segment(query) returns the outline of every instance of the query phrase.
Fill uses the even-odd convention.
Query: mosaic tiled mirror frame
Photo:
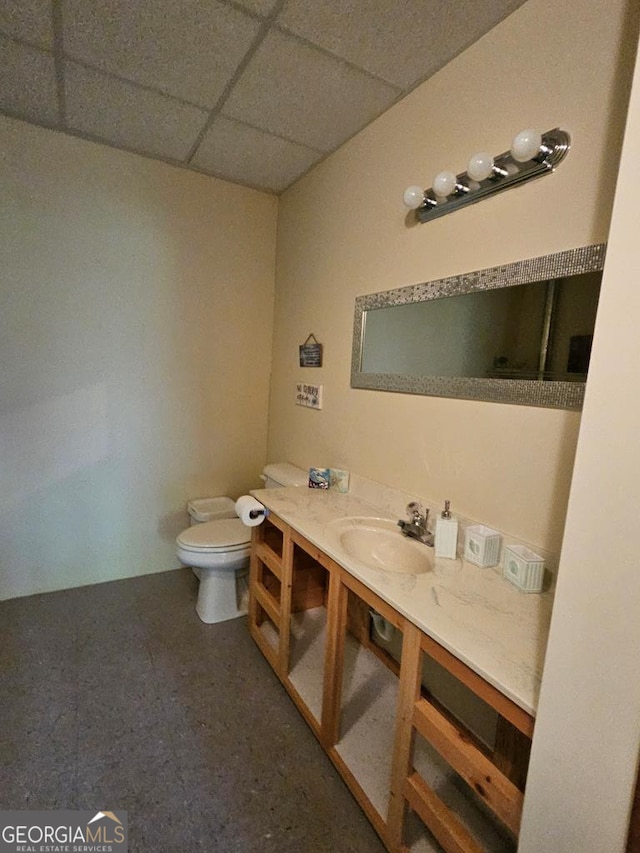
[[[354,317],[351,374],[351,388],[387,391],[511,404],[568,409],[582,409],[585,383],[566,381],[440,377],[396,374],[366,373],[361,371],[364,324],[367,310],[424,301],[441,297],[506,287],[603,270],[606,243],[573,249],[460,275],[383,292],[356,297]]]

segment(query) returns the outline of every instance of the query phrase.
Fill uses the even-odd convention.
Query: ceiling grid
[[[285,0],[119,0],[0,0],[0,113],[268,192],[281,192],[522,4],[522,0]]]

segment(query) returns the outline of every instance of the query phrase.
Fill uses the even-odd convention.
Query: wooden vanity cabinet
[[[286,674],[289,652],[289,623],[291,604],[292,563],[291,554],[291,530],[275,516],[271,515],[259,526],[253,529],[250,565],[249,596],[249,627],[251,635],[272,667],[281,678]]]
[[[250,577],[249,631],[391,853],[433,849],[433,839],[448,853],[471,853],[516,850],[534,719],[423,632],[306,539],[273,515],[253,531]],[[487,747],[424,687],[423,662],[427,656],[498,713],[495,743]],[[401,664],[371,639],[371,609],[386,618],[402,636]],[[479,813],[479,824],[469,825],[438,791],[442,787],[466,798]],[[442,770],[432,771],[433,757],[456,781],[443,783]],[[369,688],[356,678],[358,670],[373,681]],[[474,834],[474,830],[488,820],[489,834]],[[428,841],[418,839],[426,826]]]
[[[326,633],[326,608],[330,584],[329,559],[287,526],[277,516],[271,515],[253,531],[250,568],[249,599],[249,631],[316,734],[320,737],[324,660],[324,645]]]
[[[445,850],[457,853],[475,853],[492,848],[474,836],[450,806],[443,802],[422,776],[416,757],[416,737],[422,737],[456,773],[456,778],[466,784],[485,811],[492,813],[499,820],[498,829],[506,829],[502,843],[495,841],[495,849],[515,849],[521,817],[531,737],[533,732],[533,718],[412,624],[408,624],[404,635],[390,809],[388,816],[388,845],[391,850],[405,851],[411,849],[404,844],[404,831],[407,808],[416,813]],[[493,749],[487,748],[456,718],[423,690],[421,680],[423,655],[429,655],[498,713],[496,742]]]

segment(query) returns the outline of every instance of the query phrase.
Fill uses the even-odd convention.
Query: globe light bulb
[[[485,152],[478,152],[470,158],[467,168],[467,173],[471,179],[479,182],[489,177],[493,172],[494,160],[492,156]]]
[[[413,210],[417,209],[423,204],[424,198],[424,192],[422,188],[416,185],[413,185],[406,188],[403,195],[403,202],[406,207]]]
[[[517,134],[513,140],[511,148],[511,155],[516,162],[526,162],[533,159],[539,153],[542,142],[541,134],[533,129],[526,129]]]
[[[457,182],[456,175],[452,172],[444,170],[437,174],[433,180],[433,190],[436,195],[441,198],[445,198],[451,194],[455,190]]]

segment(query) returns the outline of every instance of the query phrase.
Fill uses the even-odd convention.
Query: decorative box
[[[313,467],[309,469],[309,478],[308,482],[309,488],[318,489],[329,489],[330,481],[330,468],[321,468]]]
[[[465,535],[464,559],[481,567],[488,567],[497,565],[499,561],[499,555],[502,538],[498,532],[483,525],[473,525],[466,528]]]
[[[349,471],[331,468],[330,471],[330,488],[336,490],[341,493],[347,493],[349,490]]]
[[[542,591],[544,578],[544,561],[541,557],[524,546],[516,545],[510,545],[505,548],[505,554],[503,564],[503,575],[515,585],[524,592],[537,593]]]

